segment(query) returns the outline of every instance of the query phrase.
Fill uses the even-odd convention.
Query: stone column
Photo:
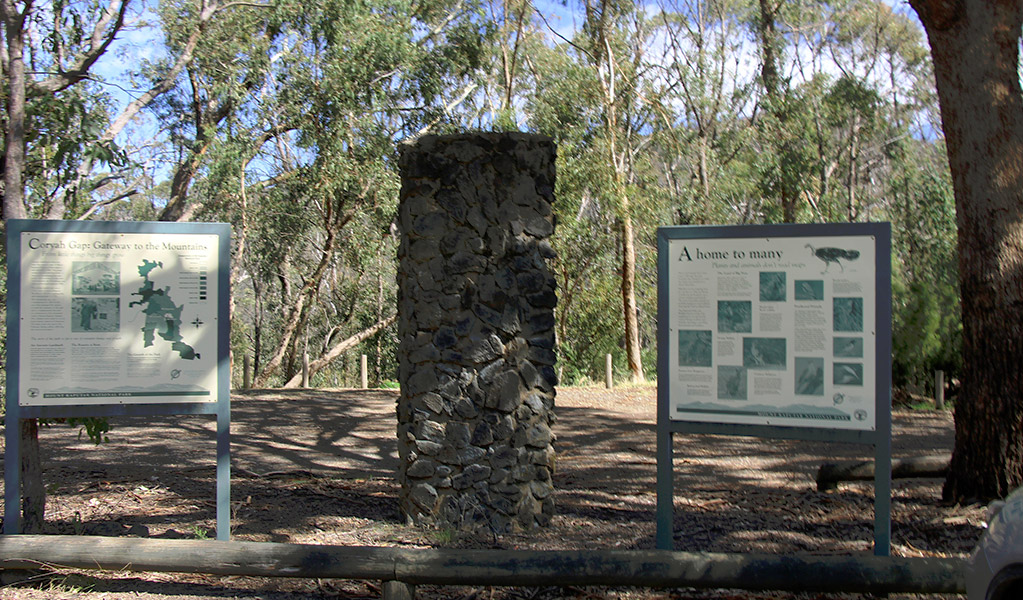
[[[530,134],[472,134],[427,137],[403,149],[400,161],[402,183],[398,223],[401,233],[398,276],[399,330],[399,370],[398,431],[400,503],[406,517],[416,522],[468,529],[483,525],[499,533],[547,525],[554,513],[552,475],[555,463],[553,426],[555,389],[555,280],[546,263],[556,255],[547,241],[554,231],[555,146],[551,139]]]

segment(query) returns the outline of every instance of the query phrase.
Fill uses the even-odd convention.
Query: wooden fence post
[[[414,600],[415,596],[415,586],[397,581],[384,581],[382,587],[382,600]]]
[[[612,355],[608,353],[605,358],[605,384],[607,389],[613,389],[613,362]]]
[[[247,353],[243,357],[243,389],[250,389],[251,385],[251,368],[250,359]]]
[[[935,406],[937,410],[942,410],[945,408],[944,395],[944,374],[943,370],[935,370]]]
[[[303,356],[301,388],[309,388],[309,357],[308,353],[304,353]]]
[[[360,380],[362,389],[368,389],[368,364],[367,355],[363,354],[362,353],[360,363]]]

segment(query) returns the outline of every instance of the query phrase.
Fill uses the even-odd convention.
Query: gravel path
[[[648,386],[606,390],[599,388],[563,388],[557,393],[557,516],[549,529],[533,533],[496,536],[487,531],[455,532],[406,526],[396,508],[395,392],[381,390],[258,390],[234,395],[232,406],[232,474],[233,537],[240,540],[423,547],[571,549],[604,548],[653,549],[655,532],[655,388]],[[839,554],[870,553],[873,527],[873,488],[869,483],[842,484],[835,492],[817,492],[814,479],[821,462],[873,458],[872,447],[707,435],[675,435],[675,549],[692,551]],[[51,532],[179,538],[211,536],[215,524],[213,419],[206,416],[115,420],[110,443],[95,447],[62,424],[46,429],[41,436],[49,497],[47,519]],[[207,600],[218,598],[303,599],[380,597],[372,582],[281,580],[152,574],[98,574],[61,571],[43,586],[0,588],[0,600],[76,599]],[[982,530],[983,506],[944,506],[940,501],[940,479],[896,480],[893,493],[893,554],[904,556],[963,556],[973,547]],[[844,596],[612,589],[420,588],[418,598],[840,598]],[[893,457],[948,453],[952,447],[953,425],[948,412],[896,411],[893,421]]]

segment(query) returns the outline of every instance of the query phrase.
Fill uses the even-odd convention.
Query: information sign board
[[[230,419],[229,316],[230,228],[227,224],[191,223],[93,222],[12,219],[6,222],[7,264],[7,344],[5,488],[4,534],[20,533],[20,419],[45,418],[191,414],[216,415],[217,475],[217,539],[226,540],[230,534]]]
[[[874,235],[806,236],[795,237],[760,235],[755,237],[681,238],[668,240],[670,391],[672,420],[872,430],[876,428],[875,399],[877,329],[875,295],[876,255]]]
[[[890,551],[891,311],[890,225],[886,223],[841,223],[833,224],[663,227],[658,230],[657,548],[673,548],[674,454],[674,433],[734,435],[870,444],[875,449],[875,554],[887,555]]]
[[[188,402],[217,402],[217,361],[220,247],[217,235],[207,233],[56,231],[21,231],[20,236],[20,346],[19,401],[22,406]]]

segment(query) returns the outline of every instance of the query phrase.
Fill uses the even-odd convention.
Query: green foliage
[[[785,218],[783,211],[783,198],[794,203],[813,180],[806,175],[813,172],[816,163],[814,147],[805,140],[812,139],[813,133],[809,99],[802,94],[793,93],[784,97],[783,101],[773,106],[761,120],[760,140],[764,147],[757,154],[757,168],[759,176],[759,192],[763,198],[770,201],[763,208],[764,221],[768,223],[782,222]]]
[[[894,319],[895,325],[893,335],[893,379],[896,385],[919,384],[925,380],[930,366],[941,347],[939,299],[932,288],[923,282],[915,281],[908,286],[900,279],[893,281],[893,296],[899,299],[899,309]]]
[[[892,218],[895,235],[893,242],[893,384],[921,389],[931,384],[934,369],[942,369],[952,379],[962,370],[960,354],[962,327],[960,314],[954,200],[944,161],[933,149],[917,146],[903,147],[905,165],[894,185]]]
[[[79,439],[84,432],[95,445],[110,441],[106,434],[111,430],[109,420],[104,417],[76,417],[67,419],[68,425],[73,428],[80,427],[79,432]]]
[[[559,307],[558,322],[560,330],[566,333],[559,337],[559,363],[562,368],[561,382],[568,385],[603,380],[606,353],[615,356],[616,370],[624,370],[624,351],[621,347],[621,299],[618,279],[613,271],[601,273],[600,269],[589,269],[574,282],[573,293],[579,295],[578,304]],[[574,332],[587,332],[580,336]]]

